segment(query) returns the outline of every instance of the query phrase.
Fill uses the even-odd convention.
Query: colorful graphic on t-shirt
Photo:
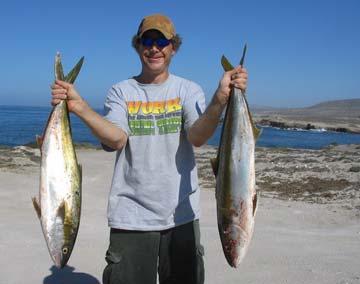
[[[129,117],[129,124],[131,132],[130,135],[154,135],[157,129],[159,134],[177,133],[181,130],[182,116],[182,106],[180,103],[180,98],[177,98],[163,102],[149,102],[135,101],[127,102],[127,105]]]

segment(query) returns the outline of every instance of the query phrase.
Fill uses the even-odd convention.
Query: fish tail
[[[34,208],[37,214],[39,219],[41,218],[41,208],[38,201],[37,201],[36,197],[32,197],[32,200]]]

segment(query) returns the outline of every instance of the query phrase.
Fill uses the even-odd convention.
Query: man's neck
[[[142,84],[159,84],[163,83],[167,80],[169,76],[169,72],[164,72],[160,74],[147,74],[143,72],[139,75],[134,77],[135,80]]]

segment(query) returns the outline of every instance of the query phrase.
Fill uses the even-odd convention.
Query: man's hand
[[[56,80],[54,84],[51,87],[52,99],[51,104],[54,105],[58,104],[62,100],[66,100],[70,112],[78,113],[82,111],[87,105],[87,104],[81,97],[73,85],[67,82],[59,80]]]
[[[220,81],[219,86],[215,94],[216,99],[222,106],[226,105],[230,96],[231,88],[233,87],[238,88],[242,90],[242,92],[245,92],[247,87],[247,79],[248,75],[247,70],[240,65],[235,68],[234,69],[224,73],[224,74]]]
[[[233,69],[224,73],[224,74],[220,81],[219,86],[215,93],[211,102],[204,113],[193,125],[188,132],[187,137],[191,144],[195,146],[200,146],[204,144],[211,137],[215,131],[219,121],[222,113],[226,106],[228,102],[232,88],[238,88],[245,92],[247,85],[247,78],[248,74],[245,68],[240,65]]]

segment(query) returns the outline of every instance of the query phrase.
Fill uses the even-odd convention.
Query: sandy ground
[[[254,237],[247,255],[240,267],[236,269],[229,267],[223,255],[217,230],[214,191],[214,178],[210,169],[209,158],[215,155],[215,149],[208,147],[203,147],[197,150],[197,158],[201,180],[202,194],[202,216],[201,220],[202,242],[205,248],[206,283],[256,283],[279,284],[360,283],[360,185],[360,146],[338,146],[315,151],[262,148],[257,149],[256,158],[258,191],[260,195],[259,207],[257,212]],[[77,149],[78,157],[83,167],[83,199],[81,223],[77,241],[74,250],[67,267],[62,270],[54,268],[49,256],[38,219],[31,203],[31,196],[38,196],[39,170],[39,150],[23,147],[10,149],[0,149],[0,284],[40,283],[49,284],[67,283],[76,284],[90,284],[101,283],[102,271],[105,265],[104,257],[108,242],[108,232],[106,217],[107,196],[111,179],[114,158],[113,154],[93,149]]]

